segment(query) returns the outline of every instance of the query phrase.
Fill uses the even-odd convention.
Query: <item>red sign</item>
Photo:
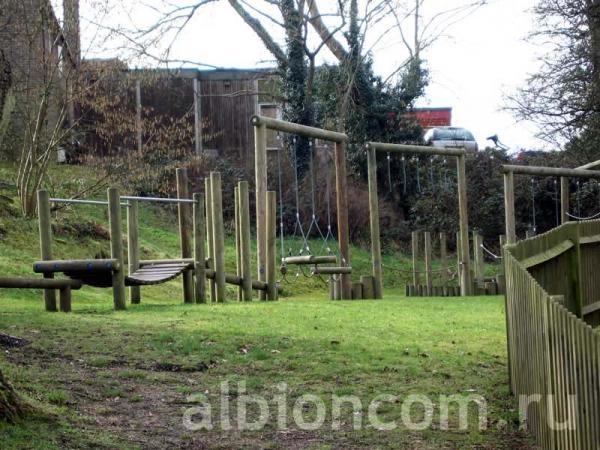
[[[452,122],[452,108],[416,108],[411,111],[407,112],[406,116],[417,121],[422,128],[429,128],[441,126],[451,126]]]

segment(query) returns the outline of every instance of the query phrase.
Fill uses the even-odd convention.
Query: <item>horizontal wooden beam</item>
[[[139,263],[140,266],[155,265],[161,265],[174,264],[172,265],[186,264],[193,265],[195,262],[194,258],[177,258],[173,259],[166,259],[144,260],[140,260]]]
[[[293,123],[262,116],[255,115],[250,119],[253,126],[258,127],[262,125],[269,129],[286,133],[294,134],[310,138],[342,143],[348,140],[347,134],[322,129]]]
[[[0,280],[0,288],[29,289],[65,289],[63,288],[80,289],[82,286],[81,281],[68,279],[55,279],[33,278],[23,278],[1,277]]]
[[[323,275],[352,274],[352,267],[316,267],[311,270],[312,275]]]
[[[243,278],[239,276],[230,274],[225,274],[225,282],[228,284],[238,286],[243,286]],[[252,280],[252,290],[267,291],[267,284],[268,283],[256,280]],[[205,273],[206,273],[206,278],[213,280],[215,279],[215,271],[211,269],[207,269]]]
[[[556,177],[579,178],[593,178],[600,179],[600,171],[550,167],[530,166],[510,165],[503,165],[503,173],[512,173],[518,175],[527,175],[545,177]]]
[[[106,271],[116,271],[121,269],[116,259],[94,259],[92,260],[52,260],[35,262],[33,268],[35,273],[52,273],[74,271],[85,271],[89,272]]]
[[[374,142],[370,142],[365,145],[367,150],[383,151],[393,153],[418,154],[444,156],[457,156],[455,157],[466,155],[466,150],[463,148],[439,148],[428,146],[397,144]]]
[[[523,267],[527,269],[534,266],[541,264],[557,257],[558,256],[574,247],[574,243],[570,240],[565,240],[555,246],[535,255],[520,261],[520,263]]]
[[[600,160],[596,160],[596,161],[591,162],[578,167],[577,168],[577,169],[586,170],[593,169],[600,166]]]
[[[295,265],[308,265],[329,264],[337,262],[337,258],[335,255],[325,256],[320,256],[308,255],[306,256],[297,256],[284,258],[282,261],[284,264]]]

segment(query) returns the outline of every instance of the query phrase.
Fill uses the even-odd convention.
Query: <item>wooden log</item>
[[[511,173],[521,175],[527,175],[543,177],[553,177],[576,178],[587,178],[600,179],[600,171],[552,167],[531,166],[517,165],[503,165],[503,173]]]
[[[424,234],[424,248],[425,270],[425,276],[428,296],[432,294],[433,281],[432,274],[432,250],[431,233],[427,231]]]
[[[335,282],[333,277],[329,277],[329,283],[328,281],[329,287],[329,292],[330,300],[335,300]]]
[[[439,232],[440,256],[440,262],[442,271],[441,274],[441,282],[445,284],[448,280],[448,275],[447,271],[448,267],[447,241],[447,235],[443,232]]]
[[[373,147],[367,150],[368,174],[369,203],[370,217],[371,250],[372,262],[372,274],[374,278],[374,298],[379,299],[383,298],[382,273],[382,264],[380,234],[379,209],[377,182],[377,168],[376,151]]]
[[[239,201],[239,188],[237,185],[234,189],[234,222],[235,242],[236,264],[236,272],[237,276],[242,277],[241,259],[240,238],[240,218],[239,207],[240,209]],[[243,296],[242,289],[240,285],[237,291],[237,300],[242,302]]]
[[[294,134],[310,138],[336,142],[346,142],[348,138],[345,134],[313,127],[307,126],[285,121],[262,116],[256,115],[251,118],[252,125],[255,127],[265,127],[269,129],[286,133]]]
[[[39,232],[41,256],[41,260],[52,260],[52,239],[51,218],[49,196],[48,192],[44,190],[38,190],[37,194],[39,226]],[[43,294],[46,312],[47,311],[57,312],[56,297],[56,292],[51,289],[46,289]],[[44,277],[48,279],[54,278],[52,273],[45,273]]]
[[[561,224],[567,223],[570,219],[568,214],[570,210],[570,183],[569,179],[565,177],[561,177],[560,182],[560,188],[561,210]]]
[[[486,282],[484,283],[485,295],[497,295],[497,290],[496,283],[494,282]]]
[[[124,268],[123,259],[124,261],[122,238],[121,213],[119,191],[115,188],[108,188],[110,236],[111,258],[117,261],[118,268],[112,271],[112,279],[114,308],[117,310],[126,310],[126,301]]]
[[[267,213],[266,217],[267,221],[267,235],[266,268],[267,300],[272,301],[277,300],[276,271],[276,249],[277,237],[276,233],[277,227],[277,199],[275,191],[267,191]]]
[[[352,283],[352,299],[358,300],[362,300],[363,298],[363,285],[359,282],[356,282]]]
[[[258,281],[266,281],[266,229],[267,225],[266,220],[267,170],[267,130],[266,125],[253,122],[255,133],[255,179],[256,201],[257,264],[258,276]],[[265,294],[260,294],[260,299],[265,300]]]
[[[62,289],[66,287],[69,287],[76,290],[81,288],[82,284],[80,280],[64,279],[29,278],[7,277],[0,277],[0,288],[23,289]]]
[[[461,272],[461,295],[465,296],[472,295],[472,286],[470,272],[470,257],[469,244],[467,190],[466,165],[466,157],[463,155],[457,157],[457,171],[458,193],[459,219],[459,224],[461,252],[461,264],[463,269]]]
[[[173,259],[162,259],[144,260],[140,260],[139,263],[140,267],[150,265],[166,265],[171,264],[173,265],[188,264],[191,269],[196,262],[195,258],[175,258]],[[209,263],[209,261],[205,259],[205,265]]]
[[[206,278],[205,274],[206,268],[206,259],[205,255],[206,241],[206,230],[204,217],[205,205],[204,194],[196,193],[192,196],[195,201],[193,205],[193,224],[194,246],[194,270],[195,292],[195,299],[196,303],[206,303]]]
[[[59,297],[60,311],[66,313],[71,312],[71,287],[67,286],[59,289]]]
[[[412,246],[412,254],[413,276],[413,285],[417,287],[420,283],[419,262],[419,232],[414,230],[411,234]]]
[[[129,206],[127,209],[127,228],[128,238],[127,242],[128,248],[128,272],[130,276],[139,269],[140,251],[138,229],[139,229],[138,218],[138,201],[129,201]],[[130,302],[133,304],[139,304],[141,301],[141,291],[139,286],[133,286],[129,288]]]
[[[335,142],[335,149],[334,156],[336,180],[336,209],[338,232],[338,242],[341,261],[340,262],[343,267],[351,266],[349,243],[348,203],[347,186],[346,157],[346,149],[344,141]],[[351,280],[349,274],[341,274],[341,295],[342,299],[351,299]]]
[[[376,281],[374,276],[360,276],[360,282],[362,285],[362,299],[377,299],[375,292],[376,286]]]
[[[82,271],[86,272],[107,271],[117,271],[121,269],[121,267],[116,259],[94,259],[92,260],[59,260],[39,261],[34,263],[33,267],[34,273],[45,273],[75,272]]]
[[[282,260],[283,264],[288,265],[309,265],[328,264],[337,263],[337,257],[334,255],[327,256],[323,256],[305,255],[306,256],[301,256],[287,257]]]
[[[242,278],[236,275],[225,273],[225,280],[226,284],[237,286],[242,286],[244,282]],[[267,291],[267,283],[256,280],[251,280],[251,289],[259,291]],[[211,269],[206,269],[205,274],[207,279],[211,280],[216,278],[215,271]]]
[[[505,214],[505,223],[507,244],[513,244],[517,242],[516,233],[515,204],[514,195],[514,176],[512,172],[504,173],[504,192]]]
[[[250,210],[249,201],[249,186],[247,181],[242,181],[238,183],[240,199],[240,244],[241,254],[242,276],[244,282],[242,288],[244,301],[252,301],[253,296],[252,285],[251,248]]]
[[[410,285],[407,285],[407,296],[410,297],[414,297],[415,295],[415,287],[416,286],[408,284]]]
[[[179,225],[181,256],[183,258],[193,258],[192,239],[192,213],[190,204],[184,203],[178,203],[178,210]],[[176,171],[177,195],[177,199],[190,199],[189,188],[189,181],[186,169],[178,168]],[[194,293],[193,270],[187,270],[182,273],[183,297],[184,303],[190,304],[195,302]]]
[[[226,298],[225,265],[224,221],[223,221],[222,198],[221,173],[217,172],[210,172],[212,212],[213,236],[214,264],[216,288],[216,302],[224,302]]]
[[[339,279],[335,279],[334,284],[334,300],[341,300],[341,284]]]
[[[455,148],[446,148],[444,149],[427,146],[423,146],[402,144],[397,144],[373,142],[370,142],[366,144],[367,149],[374,149],[378,151],[383,151],[391,153],[430,155],[432,156],[437,155],[452,157],[462,156],[466,154],[466,150]]]
[[[315,267],[310,270],[313,275],[349,275],[353,272],[351,267],[343,266],[345,267]],[[341,299],[346,299],[345,297]]]
[[[207,268],[214,270],[215,263],[214,252],[213,222],[212,219],[212,199],[210,177],[205,179],[205,195],[206,217],[207,241],[208,261]],[[209,286],[210,300],[212,302],[216,302],[216,284],[214,278],[210,280]]]
[[[474,260],[474,265],[475,277],[476,281],[479,285],[483,285],[484,281],[485,274],[485,270],[483,248],[483,239],[481,235],[477,232],[473,232]]]

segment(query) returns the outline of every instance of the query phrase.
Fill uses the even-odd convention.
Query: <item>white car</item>
[[[437,148],[464,148],[468,151],[473,152],[478,152],[478,145],[472,133],[464,128],[447,126],[449,127],[437,127],[429,129],[424,136],[424,140],[426,144]]]

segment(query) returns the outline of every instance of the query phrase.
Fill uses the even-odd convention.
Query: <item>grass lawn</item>
[[[503,298],[404,298],[401,294],[410,266],[407,256],[387,253],[384,263],[404,269],[400,272],[385,271],[386,300],[334,302],[326,299],[327,288],[319,280],[288,276],[295,284],[284,283],[280,302],[229,303],[214,305],[182,305],[180,282],[142,289],[143,302],[123,312],[113,312],[111,291],[86,287],[73,293],[73,314],[45,313],[39,290],[0,290],[0,367],[37,413],[17,425],[0,425],[0,448],[155,448],[408,448],[412,449],[467,448],[531,448],[529,439],[518,430],[514,399],[508,394]],[[108,253],[105,209],[84,207],[61,210],[55,219],[54,244],[55,258],[88,258]],[[39,254],[36,222],[0,210],[0,275],[31,276],[31,266]],[[141,212],[141,244],[143,257],[156,258],[174,257],[179,253],[174,210],[144,208]],[[448,428],[441,423],[442,396],[483,397],[487,407],[485,429],[480,430],[476,404],[469,403],[467,427],[460,427],[457,405],[450,404]],[[239,429],[237,406],[250,395],[264,397],[264,404],[251,403],[247,409],[247,420],[259,424],[261,406],[270,416],[257,430]],[[357,276],[369,272],[369,252],[352,247],[352,264]],[[228,240],[226,259],[229,271],[234,267],[233,243]],[[410,402],[414,395],[427,396],[432,405]],[[73,168],[70,176],[88,180],[83,168]],[[70,195],[69,185],[53,190],[53,195]],[[10,169],[0,167],[0,181],[11,177]],[[337,412],[340,398],[354,396],[355,406],[346,401]],[[320,417],[320,406],[324,406],[323,425],[310,428]],[[424,429],[417,429],[409,423],[424,422]],[[386,431],[380,429],[383,423],[395,425]],[[195,429],[210,422],[213,429]],[[5,334],[23,339],[14,343]]]

